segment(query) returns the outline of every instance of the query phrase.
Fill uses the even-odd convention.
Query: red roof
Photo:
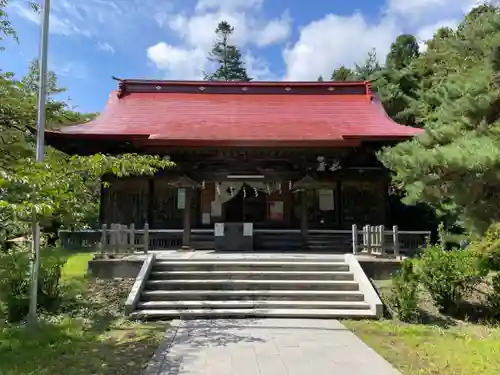
[[[129,138],[142,144],[161,145],[228,145],[255,146],[272,144],[312,146],[318,144],[338,144],[347,143],[351,140],[388,140],[407,139],[418,134],[423,130],[398,124],[391,120],[371,92],[369,82],[294,82],[186,82],[164,81],[122,81],[117,92],[112,93],[105,109],[97,118],[87,123],[63,128],[56,132],[47,131],[47,137],[88,138]]]

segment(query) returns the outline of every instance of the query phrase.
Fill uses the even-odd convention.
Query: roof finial
[[[125,80],[112,76],[112,79],[118,81],[118,85],[117,96],[119,99],[123,97],[125,94],[126,87],[125,84]]]

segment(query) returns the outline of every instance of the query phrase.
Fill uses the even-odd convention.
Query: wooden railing
[[[425,245],[430,235],[430,231],[399,231],[397,227],[387,230],[382,227],[367,226],[360,228],[353,226],[352,230],[309,230],[307,243],[304,243],[300,229],[254,229],[254,236],[255,250],[316,251],[320,252],[343,253],[352,252],[358,254],[389,255],[410,255]],[[100,250],[107,253],[124,252],[146,252],[150,250],[166,250],[181,249],[183,229],[149,229],[147,223],[144,229],[136,229],[133,225],[129,226],[114,224],[108,227],[104,226],[98,230],[84,230],[76,231],[60,230],[59,235],[62,247],[66,249],[87,249]],[[214,235],[214,229],[191,229],[191,246],[196,249],[213,249]]]

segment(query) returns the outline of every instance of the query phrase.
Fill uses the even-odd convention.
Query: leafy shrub
[[[492,289],[489,295],[488,296],[488,304],[491,310],[497,319],[500,318],[500,273],[497,273],[492,279]]]
[[[497,223],[490,226],[481,239],[473,242],[470,246],[471,248],[483,257],[489,269],[494,270],[500,271],[500,223]]]
[[[26,249],[17,249],[12,251],[0,253],[0,303],[3,307],[7,320],[12,321],[20,321],[27,315],[29,308],[30,264],[30,252]],[[64,264],[64,259],[55,251],[51,249],[44,249],[41,253],[40,266],[38,284],[38,307],[49,312],[55,310],[59,307],[61,300],[61,271]]]
[[[418,272],[420,281],[430,294],[440,312],[452,314],[457,313],[461,303],[464,299],[482,279],[486,275],[487,271],[481,258],[475,252],[466,250],[459,250],[445,251],[439,246],[431,246],[426,249],[421,257],[418,261]]]
[[[396,312],[398,319],[407,322],[415,322],[419,317],[419,283],[418,276],[414,271],[414,263],[410,260],[405,260],[402,264],[401,268],[397,274],[392,279],[392,284],[390,302]]]
[[[27,313],[29,306],[29,274],[30,270],[29,257],[27,251],[13,251],[0,254],[0,300],[5,314],[8,321],[14,321],[22,319]]]

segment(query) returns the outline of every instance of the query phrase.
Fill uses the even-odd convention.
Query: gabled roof
[[[397,124],[388,117],[382,106],[371,91],[370,82],[231,82],[119,80],[119,89],[111,94],[105,109],[97,118],[87,123],[63,128],[58,131],[46,131],[48,143],[57,138],[107,140],[126,139],[142,145],[167,146],[288,146],[345,145],[368,140],[405,140],[418,134],[423,130]]]

